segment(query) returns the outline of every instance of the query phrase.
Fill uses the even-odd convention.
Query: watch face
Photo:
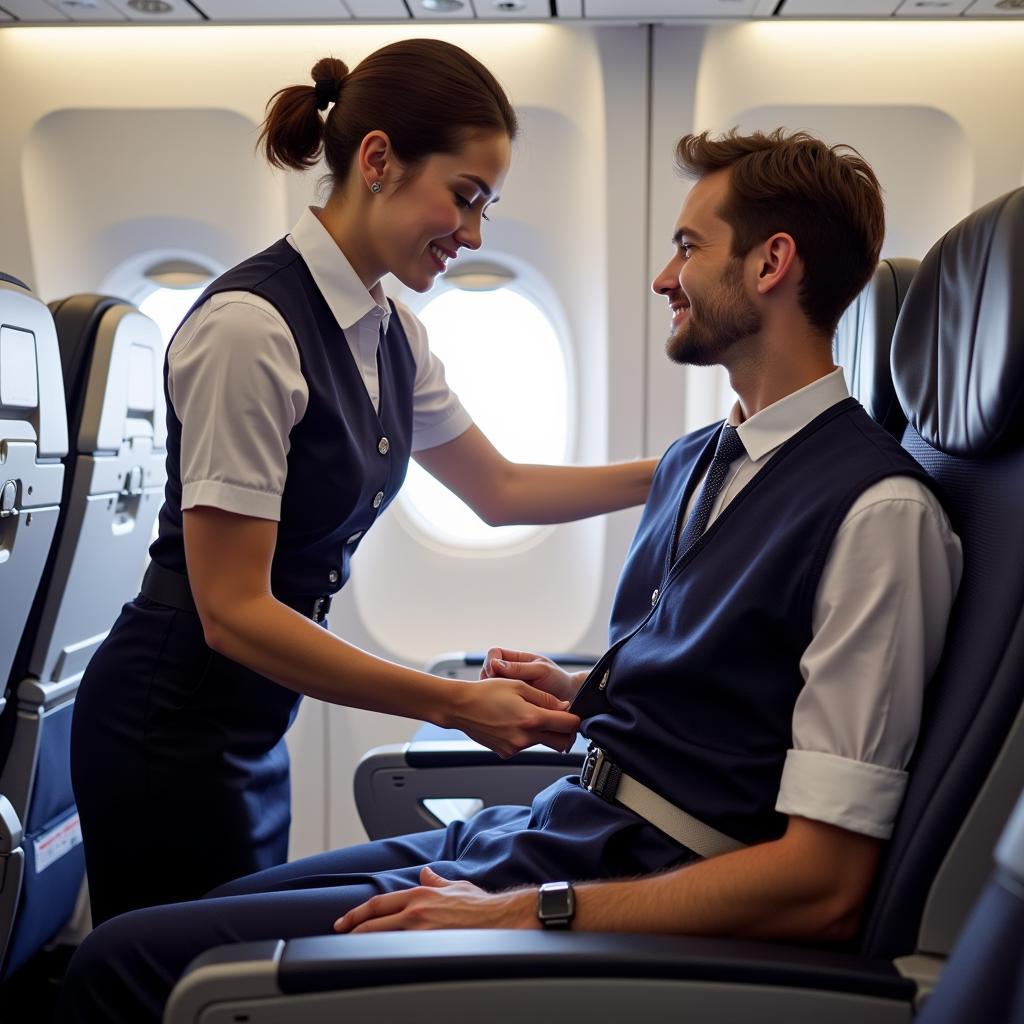
[[[545,927],[558,927],[565,928],[570,925],[575,911],[575,901],[573,888],[569,882],[545,883],[538,889],[538,917]]]

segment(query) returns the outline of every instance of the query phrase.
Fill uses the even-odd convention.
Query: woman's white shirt
[[[183,510],[202,505],[278,521],[287,472],[290,432],[305,414],[309,391],[301,371],[298,349],[290,329],[273,304],[247,291],[226,291],[210,297],[182,323],[168,351],[168,392],[173,409],[182,425],[180,466]],[[287,239],[302,257],[343,332],[372,403],[380,409],[377,350],[382,332],[386,333],[392,313],[380,284],[368,291],[312,209],[306,209]],[[416,365],[413,404],[413,452],[434,447],[460,436],[473,422],[454,392],[447,385],[443,364],[431,353],[425,327],[404,304],[394,301]]]

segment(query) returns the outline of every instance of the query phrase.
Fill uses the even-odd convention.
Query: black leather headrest
[[[907,421],[896,397],[890,367],[890,355],[893,335],[900,309],[919,262],[911,259],[891,258],[880,262],[870,281],[843,314],[834,337],[835,360],[843,368],[851,395],[859,400],[872,418],[897,438],[901,437]]]
[[[928,444],[948,454],[974,457],[1004,451],[1020,443],[1024,419],[1024,187],[990,202],[949,230],[925,256],[912,283],[899,318],[892,353],[892,371],[898,397],[911,424]]]

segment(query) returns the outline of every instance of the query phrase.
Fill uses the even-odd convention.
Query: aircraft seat
[[[842,366],[851,395],[859,400],[871,417],[897,439],[901,438],[906,425],[906,418],[895,393],[890,366],[892,340],[901,307],[919,263],[916,259],[888,258],[880,262],[872,278],[840,319],[833,342],[836,362]]]
[[[0,749],[0,790],[12,804],[29,836],[21,896],[11,925],[12,905],[5,905],[6,927],[12,929],[0,978],[12,972],[60,929],[72,914],[84,872],[80,830],[70,782],[69,745],[74,696],[85,667],[126,601],[136,595],[164,485],[166,428],[162,378],[163,342],[156,324],[128,303],[104,296],[77,295],[50,306],[59,342],[71,442],[56,538],[23,633],[9,689],[17,702],[16,716],[8,708],[6,742]]]
[[[529,803],[535,794],[560,777],[582,770],[587,744],[581,736],[567,756],[538,745],[505,762],[458,731],[423,726],[409,744],[381,746],[366,753],[357,768],[354,783],[357,810],[371,840],[439,827],[458,817],[464,820],[483,806]],[[892,339],[900,309],[919,262],[913,259],[891,258],[881,261],[872,278],[841,318],[834,339],[836,361],[843,366],[850,392],[882,427],[901,438],[907,420],[897,400],[890,371]],[[428,668],[429,672],[476,678],[483,655],[457,654],[444,656]],[[552,659],[569,670],[591,667],[599,658],[587,655],[555,655]]]
[[[373,988],[376,1020],[452,1015],[453,978],[458,978],[459,1013],[482,1012],[495,1021],[534,1012],[546,1019],[569,1011],[596,1021],[617,1020],[641,1006],[644,1020],[686,1019],[686,1008],[718,1022],[763,1020],[858,1022],[911,1019],[911,992],[927,993],[986,878],[997,835],[1024,787],[1024,525],[1024,402],[1024,294],[1015,284],[1024,278],[1024,188],[981,207],[950,230],[927,254],[907,294],[893,341],[892,364],[897,393],[909,421],[903,443],[939,481],[964,546],[965,570],[939,667],[927,691],[920,739],[910,766],[910,783],[850,960],[828,961],[846,981],[822,975],[820,988],[803,971],[823,965],[821,950],[794,945],[635,935],[548,935],[531,932],[333,936],[240,947],[219,947],[198,960],[175,989],[165,1020],[173,1024],[204,1020],[272,1020],[311,1021],[333,1019],[385,974],[387,987]],[[579,966],[600,948],[608,954],[597,979]],[[897,969],[915,982],[900,988]],[[662,956],[674,959],[670,969],[656,966]],[[564,970],[551,958],[564,953]]]
[[[62,460],[69,446],[58,342],[51,313],[23,282],[9,275],[0,274],[0,713],[0,765],[3,761],[5,730],[12,725],[16,710],[9,700],[8,683],[32,603],[36,595],[57,529],[65,470]],[[27,861],[31,861],[47,833],[34,831],[28,823],[24,803],[0,780],[0,958],[6,945]]]

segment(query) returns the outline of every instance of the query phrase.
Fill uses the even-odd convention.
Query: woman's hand
[[[586,677],[586,672],[569,673],[544,656],[494,646],[486,654],[481,672],[481,678],[497,677],[521,680],[566,702],[572,701]]]
[[[540,743],[560,751],[568,750],[572,746],[580,722],[579,717],[566,711],[567,702],[531,685],[517,680],[487,678],[478,683],[470,682],[461,684],[456,692],[445,724],[466,733],[473,739],[506,758],[533,744]]]
[[[466,881],[448,881],[425,865],[421,870],[419,887],[378,895],[348,912],[334,923],[335,932],[363,933],[377,931],[482,928],[538,928],[539,924],[536,915],[536,890],[528,890],[491,894]]]

